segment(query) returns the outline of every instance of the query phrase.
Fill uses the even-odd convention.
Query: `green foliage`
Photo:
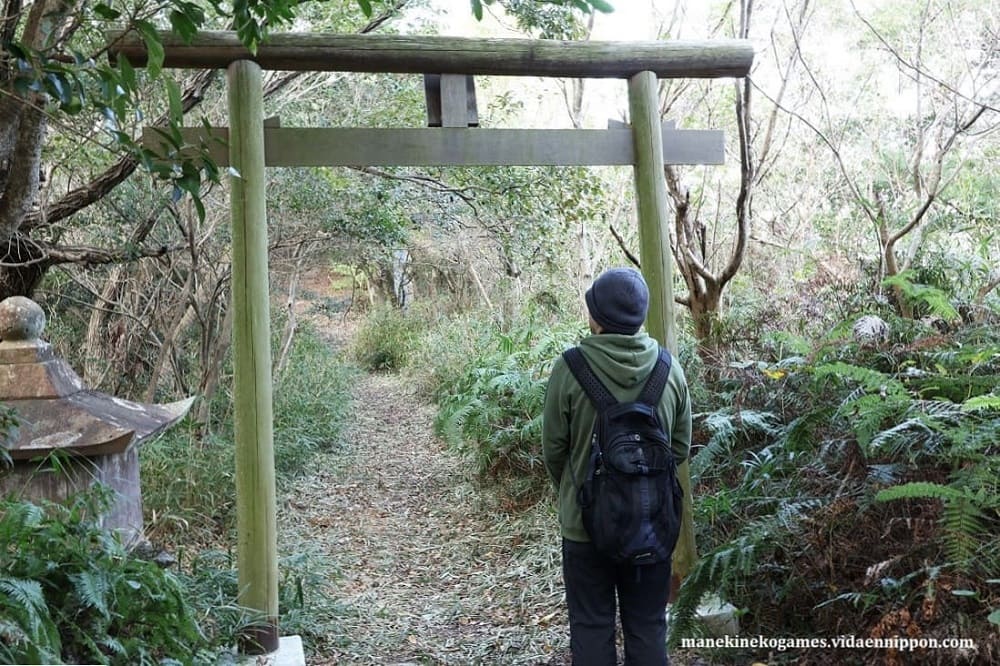
[[[186,531],[195,542],[212,542],[214,534],[231,529],[234,520],[235,468],[231,413],[220,408],[221,419],[207,434],[189,420],[183,422],[159,438],[144,445],[141,463],[145,512],[151,524],[147,529],[153,536],[164,536],[176,531]],[[298,329],[285,371],[276,383],[274,394],[274,431],[277,480],[280,487],[308,468],[309,462],[318,452],[336,450],[348,415],[351,379],[354,371],[337,357],[314,329],[305,323]],[[227,385],[216,397],[220,404],[229,404],[231,375],[227,375]]]
[[[887,287],[893,287],[900,290],[904,298],[908,299],[913,303],[923,306],[929,313],[946,321],[951,321],[959,318],[959,314],[950,301],[948,294],[939,288],[932,286],[918,283],[913,281],[914,275],[908,271],[897,275],[888,277],[883,280],[883,285]]]
[[[187,562],[181,561],[179,576],[184,580],[188,600],[196,608],[210,610],[202,615],[202,628],[209,636],[238,637],[253,621],[253,614],[236,603],[239,589],[239,578],[233,553],[207,549],[192,557]],[[330,574],[321,556],[312,553],[304,548],[301,552],[281,557],[278,563],[279,587],[278,591],[279,623],[284,634],[298,634],[306,640],[323,641],[323,636],[317,635],[317,629],[334,618],[339,607],[320,592],[328,584]]]
[[[492,336],[466,364],[462,376],[439,398],[439,412],[435,421],[435,429],[448,445],[467,459],[479,480],[499,485],[504,493],[519,506],[532,502],[545,490],[547,481],[540,451],[541,419],[548,373],[553,360],[579,337],[580,328],[548,325],[529,320],[508,332],[494,330]]]
[[[465,376],[468,363],[485,349],[496,344],[495,336],[498,325],[489,312],[473,311],[443,316],[428,321],[428,329],[421,334],[409,358],[408,371],[414,378],[420,391],[436,403],[444,399]]]
[[[370,313],[359,328],[352,343],[352,355],[363,368],[376,371],[390,371],[399,370],[406,366],[420,332],[426,325],[418,312],[385,306],[381,306]]]
[[[299,328],[287,366],[275,386],[274,422],[276,461],[276,470],[280,483],[297,475],[308,468],[309,461],[318,453],[338,450],[342,447],[341,434],[349,417],[350,389],[356,371],[342,362],[331,350],[329,343],[321,338],[317,331],[307,325]]]
[[[596,11],[606,13],[613,11],[612,5],[605,0],[541,0],[538,4],[547,4],[571,7],[578,11],[585,13],[590,13]],[[470,0],[471,7],[473,14],[477,20],[482,20],[484,4],[486,6],[494,4],[497,0]]]
[[[167,658],[182,663],[209,663],[213,645],[198,626],[196,611],[187,601],[184,586],[176,576],[153,563],[131,555],[118,537],[99,528],[96,517],[106,510],[113,498],[108,489],[99,488],[72,498],[66,505],[47,503],[35,504],[4,499],[0,506],[0,608],[0,660],[9,663],[63,663],[158,664]]]
[[[508,15],[515,17],[518,27],[523,31],[539,38],[566,40],[582,39],[586,37],[585,27],[580,19],[583,15],[577,7],[567,4],[542,3],[531,0],[501,0],[501,4]]]
[[[1000,508],[1000,501],[994,493],[991,497],[983,486],[975,490],[966,486],[958,487],[928,482],[911,482],[880,491],[876,496],[876,500],[881,501],[925,499],[929,498],[942,500],[944,504],[941,521],[945,537],[944,542],[951,563],[965,570],[970,568],[971,559],[979,553],[985,539],[991,538],[987,523],[987,514]]]
[[[920,324],[890,318],[888,339],[855,344],[838,331],[809,351],[796,345],[790,358],[735,364],[733,375],[715,386],[726,390],[723,408],[698,415],[692,464],[696,521],[702,558],[685,582],[672,612],[673,640],[700,632],[694,612],[707,594],[718,594],[745,611],[740,624],[750,633],[816,636],[833,632],[846,621],[859,628],[927,596],[940,576],[950,576],[949,586],[971,592],[934,603],[961,604],[961,613],[982,633],[996,604],[988,579],[1000,564],[1000,465],[996,443],[1000,440],[1000,415],[994,390],[999,376],[996,332],[966,327],[947,336]]]
[[[728,456],[739,439],[748,438],[755,438],[756,435],[773,436],[780,432],[780,421],[774,413],[751,410],[739,410],[723,409],[706,414],[696,414],[693,418],[702,420],[703,426],[711,435],[692,462],[691,467],[692,478],[697,479],[720,457]]]
[[[812,370],[813,374],[818,379],[830,379],[856,386],[842,399],[836,415],[849,422],[861,447],[868,447],[872,440],[885,424],[899,417],[909,405],[911,399],[902,383],[877,371],[840,362],[818,366]]]
[[[100,528],[97,518],[114,498],[112,490],[99,486],[73,497],[64,504],[0,500],[0,539],[6,546],[0,550],[0,663],[101,663],[113,665],[234,664],[231,647],[253,620],[253,613],[236,602],[239,589],[237,572],[231,554],[208,550],[188,558],[181,554],[178,572],[168,571],[128,550],[115,535]],[[322,589],[328,575],[321,560],[305,551],[279,560],[279,620],[283,629],[315,640],[316,619],[333,617],[338,609],[326,598],[310,591]]]

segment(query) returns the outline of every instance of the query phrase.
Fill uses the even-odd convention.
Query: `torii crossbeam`
[[[722,163],[722,132],[663,130],[658,112],[656,78],[711,78],[747,76],[755,53],[747,40],[624,42],[573,42],[515,39],[475,39],[435,36],[331,35],[296,33],[273,34],[251,54],[232,32],[200,32],[189,43],[163,33],[164,68],[228,68],[230,128],[211,132],[228,139],[228,151],[212,153],[221,162],[233,166],[240,176],[231,179],[234,335],[234,395],[240,604],[259,612],[260,620],[244,639],[246,652],[269,652],[278,648],[277,557],[265,179],[267,165],[628,164],[634,165],[642,269],[651,292],[647,329],[661,344],[676,352],[667,197],[662,169],[665,163]],[[262,69],[442,74],[442,100],[466,86],[448,75],[540,76],[574,78],[616,78],[628,80],[631,127],[602,130],[503,130],[469,129],[455,104],[443,103],[444,127],[415,129],[303,128],[265,127],[262,111]],[[109,33],[109,58],[126,57],[134,67],[147,64],[146,42],[137,33]],[[695,557],[690,503],[686,503],[681,540],[675,553],[675,570],[689,571]],[[154,151],[162,142],[155,128],[146,130],[144,141]],[[194,143],[205,137],[203,128],[187,128],[184,135]],[[679,475],[690,497],[686,462]]]

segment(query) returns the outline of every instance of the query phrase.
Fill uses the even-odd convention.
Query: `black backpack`
[[[670,446],[670,438],[660,421],[657,408],[670,372],[671,355],[662,348],[657,362],[636,402],[618,402],[591,370],[579,348],[572,348],[562,354],[570,369],[597,411],[592,432],[590,460],[586,477],[580,486],[577,495],[585,528],[597,550],[617,562],[638,565],[662,562],[670,558],[679,536],[683,493],[677,479],[676,465]]]

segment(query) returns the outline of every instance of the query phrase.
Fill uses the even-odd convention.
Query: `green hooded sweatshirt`
[[[590,540],[585,531],[576,497],[579,486],[586,477],[590,451],[590,441],[596,412],[561,355],[554,363],[546,391],[542,430],[542,449],[544,462],[559,495],[559,514],[562,536],[570,541],[585,542]],[[602,333],[586,337],[579,346],[588,364],[607,389],[621,402],[635,401],[658,359],[659,344],[643,331],[633,335]],[[689,456],[692,426],[690,398],[684,372],[674,358],[671,370],[659,407],[659,416],[666,432],[670,435],[675,461],[679,464]]]

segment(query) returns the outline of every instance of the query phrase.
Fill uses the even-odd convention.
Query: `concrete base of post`
[[[301,637],[297,635],[280,637],[279,646],[276,651],[260,655],[245,656],[240,659],[240,666],[306,666],[304,652]]]
[[[740,630],[737,609],[731,604],[713,595],[708,595],[698,607],[696,616],[698,621],[704,626],[707,635],[711,637],[737,636]],[[668,606],[667,616],[668,627],[670,622],[670,609]]]

